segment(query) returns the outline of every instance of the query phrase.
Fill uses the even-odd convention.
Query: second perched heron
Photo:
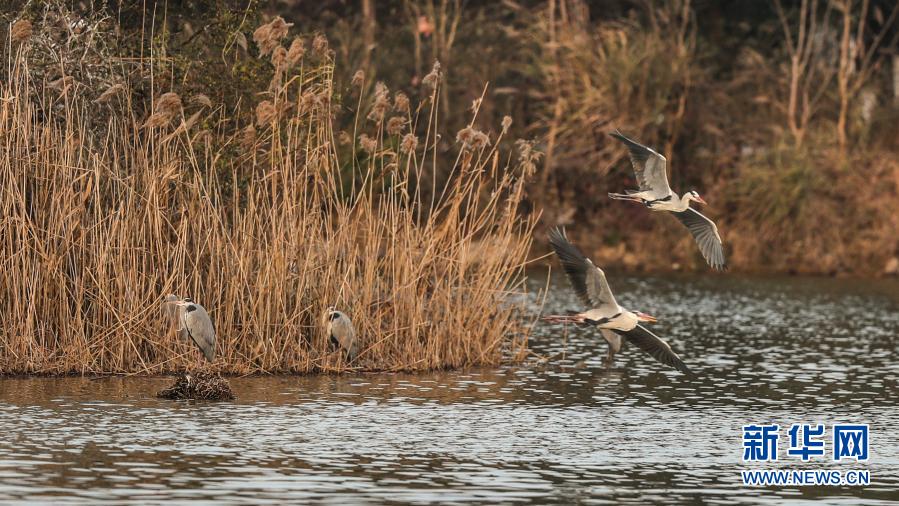
[[[327,332],[332,346],[336,348],[341,348],[346,352],[348,360],[352,361],[358,354],[358,343],[356,340],[356,333],[351,320],[346,314],[329,306],[327,314]]]
[[[190,298],[173,301],[175,308],[175,313],[178,319],[179,325],[178,329],[182,334],[186,334],[201,352],[208,362],[212,362],[215,354],[216,334],[213,324],[205,308]]]

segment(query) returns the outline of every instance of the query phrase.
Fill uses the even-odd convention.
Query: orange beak
[[[648,314],[640,312],[635,312],[636,315],[639,321],[649,323],[657,323],[657,318]]]

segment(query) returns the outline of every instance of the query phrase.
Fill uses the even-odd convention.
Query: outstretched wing
[[[574,290],[584,303],[593,308],[609,305],[617,305],[603,271],[597,267],[587,258],[571,243],[560,229],[556,228],[549,232],[550,243],[565,271]]]
[[[713,269],[720,270],[726,270],[727,267],[724,255],[722,242],[716,226],[711,220],[694,209],[690,208],[682,212],[671,212],[677,219],[686,226],[693,236],[704,258]]]
[[[617,331],[628,340],[660,362],[688,375],[694,375],[681,359],[671,348],[668,343],[663,340],[641,325],[638,324],[634,329],[627,331]]]
[[[628,149],[639,187],[641,191],[650,191],[661,198],[669,195],[671,191],[668,183],[665,157],[653,150],[625,136],[616,130],[609,135],[624,143]]]

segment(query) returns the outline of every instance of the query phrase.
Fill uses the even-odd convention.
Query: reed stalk
[[[387,132],[388,116],[369,120],[360,106],[356,122],[374,144],[370,151],[342,151],[332,125],[340,107],[335,87],[333,54],[319,38],[305,57],[297,42],[288,53],[280,48],[287,29],[279,25],[257,34],[272,59],[272,81],[253,106],[254,117],[210,103],[210,98],[177,97],[176,90],[156,90],[152,106],[143,113],[130,93],[137,85],[129,64],[154,69],[166,68],[157,61],[110,60],[119,89],[100,89],[66,69],[53,89],[32,63],[37,47],[26,39],[4,47],[5,78],[0,82],[0,359],[0,373],[161,373],[189,367],[197,352],[173,332],[162,316],[159,303],[167,292],[191,297],[208,308],[218,334],[215,369],[225,373],[302,373],[353,370],[420,370],[490,364],[523,354],[528,334],[517,317],[534,220],[518,215],[525,180],[534,170],[532,159],[507,165],[495,145],[461,143],[450,178],[437,178],[437,128],[440,79],[431,82],[433,94],[407,112],[402,133],[396,120]],[[352,363],[328,347],[323,316],[330,305],[351,315],[362,343],[360,356]]]

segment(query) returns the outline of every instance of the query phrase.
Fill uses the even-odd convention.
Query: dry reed
[[[527,335],[516,315],[521,308],[511,294],[520,292],[533,222],[517,215],[529,166],[503,167],[496,147],[487,147],[453,169],[444,186],[432,191],[436,168],[437,68],[429,81],[432,98],[411,117],[401,153],[395,153],[379,125],[367,136],[377,149],[351,165],[337,155],[332,125],[333,63],[322,35],[311,44],[318,58],[316,65],[303,65],[262,108],[235,117],[200,98],[190,101],[192,117],[183,121],[182,102],[174,91],[160,95],[145,125],[132,109],[131,84],[103,93],[104,108],[94,107],[88,86],[72,86],[64,97],[38,88],[25,50],[8,46],[0,95],[0,260],[0,373],[159,373],[182,369],[193,362],[196,350],[172,331],[157,309],[164,293],[193,297],[209,309],[218,333],[216,372],[236,374],[356,370],[416,370],[496,363],[523,350]],[[348,365],[340,354],[329,352],[320,317],[329,305],[351,314],[361,342],[360,356]],[[276,50],[290,26],[277,18],[254,35],[263,55]],[[293,45],[286,58],[295,59],[300,52]],[[116,111],[97,119],[97,109]]]

